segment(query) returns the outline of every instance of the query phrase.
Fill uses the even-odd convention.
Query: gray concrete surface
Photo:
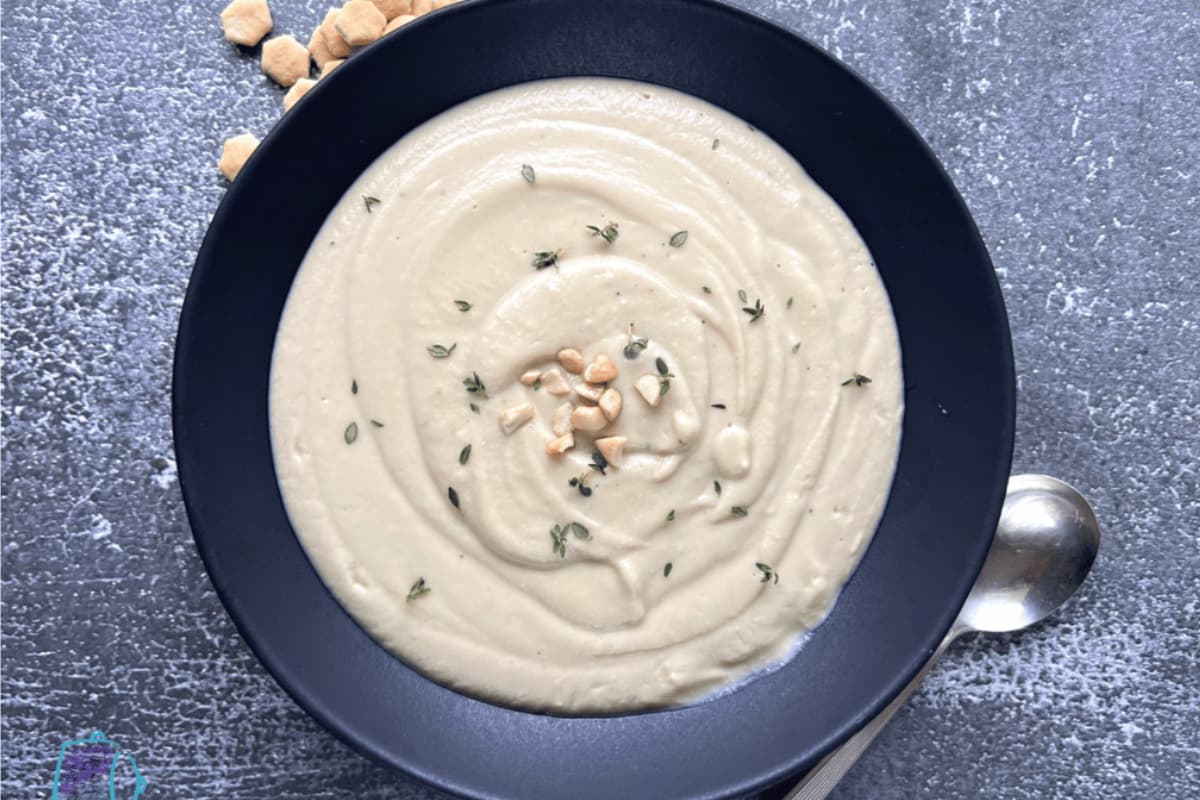
[[[906,113],[951,170],[991,249],[1011,315],[1020,380],[1016,469],[1050,472],[1075,484],[1094,501],[1106,535],[1093,579],[1065,613],[1024,636],[970,639],[956,648],[837,793],[837,798],[1044,798],[1077,800],[1200,797],[1200,421],[1200,331],[1200,138],[1200,17],[1195,0],[1026,1],[1006,0],[741,0],[743,4],[807,35],[865,75]],[[214,166],[221,139],[244,128],[263,134],[279,115],[281,94],[249,59],[224,44],[216,21],[220,2],[3,0],[2,135],[3,332],[2,789],[8,797],[47,798],[60,741],[100,727],[134,755],[150,781],[146,798],[439,798],[439,793],[366,762],[323,731],[284,695],[241,642],[209,586],[186,525],[174,469],[169,424],[169,371],[177,317],[194,254],[224,188]],[[305,35],[323,12],[326,0],[274,0],[278,29]]]

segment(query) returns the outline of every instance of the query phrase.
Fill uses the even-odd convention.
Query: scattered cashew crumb
[[[574,392],[579,396],[593,403],[597,403],[602,395],[605,387],[595,385],[590,383],[582,383],[575,386]]]
[[[599,384],[607,383],[615,379],[618,375],[618,368],[611,358],[604,354],[599,354],[587,368],[584,373],[584,379],[590,383]]]
[[[568,432],[546,443],[545,448],[545,452],[549,455],[554,456],[561,455],[575,446],[574,438],[572,433]]]
[[[608,464],[613,467],[621,467],[623,456],[623,449],[628,439],[623,436],[611,436],[594,440],[595,447],[604,457]]]
[[[218,166],[222,174],[230,181],[234,180],[259,143],[258,138],[248,132],[228,139],[224,142]]]
[[[319,78],[322,79],[326,77],[341,65],[344,63],[345,59],[332,59],[325,62],[320,71]]]
[[[411,16],[412,12],[412,0],[370,0],[377,9],[390,21],[401,16]]]
[[[658,376],[651,374],[646,374],[637,379],[635,383],[635,388],[648,404],[654,409],[658,407],[662,399],[659,380]]]
[[[270,39],[262,47],[261,67],[264,73],[281,86],[290,87],[299,79],[308,76],[310,69],[309,52],[292,35],[284,35]]]
[[[384,33],[385,35],[394,31],[416,19],[416,16],[409,14],[403,14],[390,20],[385,28]]]
[[[620,415],[623,404],[623,399],[621,393],[614,388],[610,387],[604,391],[599,399],[598,404],[603,414],[610,422],[615,420]]]
[[[346,42],[338,31],[336,25],[340,10],[335,8],[328,11],[318,29],[330,54],[335,58],[345,59],[352,53],[352,49]]]
[[[586,364],[584,357],[579,351],[572,348],[563,348],[557,354],[557,359],[566,371],[572,374],[583,374]]]
[[[557,436],[562,436],[572,432],[574,428],[570,420],[571,415],[575,407],[569,402],[561,405],[556,409],[552,417],[551,430]]]
[[[499,416],[499,421],[502,429],[506,435],[510,435],[535,416],[535,408],[529,402],[523,402],[503,410]]]
[[[519,380],[522,385],[531,386],[538,381],[542,373],[538,370],[528,370],[520,376]]]
[[[370,0],[350,0],[342,8],[335,21],[335,27],[349,46],[364,46],[376,40],[382,35],[387,21],[385,17]]]
[[[316,85],[316,81],[309,78],[300,78],[287,92],[283,98],[283,105],[285,112],[290,110],[312,87]]]
[[[571,388],[566,379],[558,369],[551,369],[543,373],[541,377],[541,386],[550,394],[556,396],[565,396],[571,392]]]
[[[221,12],[220,17],[225,37],[231,43],[249,47],[257,45],[274,26],[267,0],[234,0]]]
[[[609,423],[602,411],[596,407],[581,407],[574,408],[569,419],[575,429],[590,433],[594,433],[603,429]]]

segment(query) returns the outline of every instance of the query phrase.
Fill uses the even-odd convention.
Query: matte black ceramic
[[[723,5],[685,0],[483,0],[452,7],[413,23],[354,57],[282,119],[228,192],[203,243],[183,310],[175,362],[174,419],[179,470],[194,537],[217,591],[243,635],[270,672],[308,712],[359,751],[460,794],[492,798],[627,799],[715,798],[746,792],[809,766],[883,706],[913,674],[950,625],[985,555],[998,516],[1010,465],[1014,420],[1014,374],[1005,312],[990,263],[970,216],[937,160],[896,111],[860,79],[816,47],[781,28]],[[296,269],[327,214],[354,179],[384,150],[417,124],[479,93],[533,79],[577,75],[617,76],[666,85],[711,101],[766,132],[797,158],[852,219],[875,257],[895,309],[903,351],[907,403],[897,476],[877,535],[827,621],[788,665],[720,699],[676,710],[602,718],[560,718],[508,710],[441,688],[382,649],[351,620],[321,583],[289,527],[279,495],[269,443],[268,373],[277,324]]]

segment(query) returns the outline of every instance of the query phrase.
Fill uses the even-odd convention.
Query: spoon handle
[[[965,631],[956,623],[951,629],[921,669],[892,702],[854,735],[822,760],[786,795],[782,800],[823,800],[854,765],[898,710],[906,703],[919,687],[935,663],[951,644]]]

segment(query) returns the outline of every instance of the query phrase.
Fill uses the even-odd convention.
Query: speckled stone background
[[[955,648],[835,795],[842,800],[874,798],[1200,798],[1200,366],[1200,15],[1195,0],[781,0],[741,3],[805,34],[865,75],[911,119],[952,172],[991,250],[1011,315],[1020,381],[1016,469],[1060,475],[1091,497],[1105,530],[1093,579],[1061,616],[1021,636],[969,639]],[[221,139],[246,128],[263,135],[279,115],[281,92],[260,74],[256,62],[223,43],[217,21],[221,1],[3,0],[2,136],[3,330],[3,792],[13,798],[48,798],[59,742],[100,727],[136,756],[150,783],[146,798],[439,798],[443,795],[365,761],[324,732],[287,698],[242,643],[209,586],[186,524],[175,474],[168,411],[173,336],[192,260],[225,186],[214,166]],[[329,0],[273,0],[278,30],[306,37]]]

